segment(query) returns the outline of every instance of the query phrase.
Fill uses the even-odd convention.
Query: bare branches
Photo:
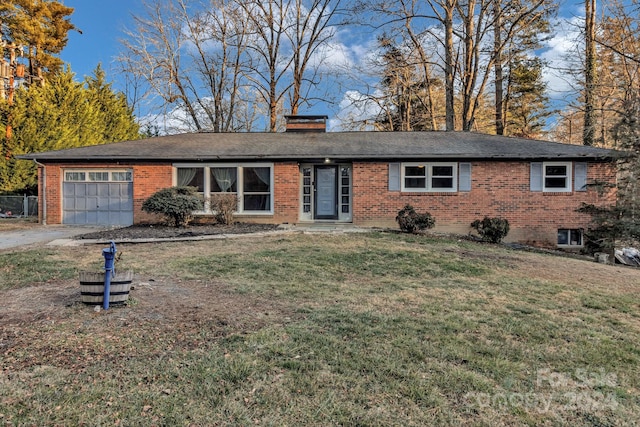
[[[183,112],[176,115],[185,118],[189,129],[219,132],[238,130],[250,130],[255,124],[256,112],[265,110],[268,117],[266,128],[275,132],[288,93],[292,112],[309,99],[309,93],[320,82],[318,67],[321,62],[321,47],[327,45],[334,34],[332,21],[341,0],[209,0],[203,3],[187,0],[149,0],[145,7],[145,16],[134,16],[135,24],[123,42],[124,52],[120,59],[120,65],[127,74],[133,90],[141,87],[133,82],[145,81],[147,99],[154,99],[167,112]]]
[[[430,88],[442,74],[434,73],[433,68],[442,70],[444,82],[444,129],[452,131],[457,127],[467,131],[477,128],[476,119],[485,108],[486,100],[485,92],[493,77],[496,85],[503,85],[503,78],[494,78],[505,70],[509,72],[508,63],[513,57],[515,49],[507,47],[516,45],[527,37],[533,39],[533,27],[543,35],[545,25],[539,23],[545,20],[554,6],[549,0],[514,1],[504,2],[497,0],[372,0],[368,2],[361,1],[360,8],[366,3],[369,11],[384,20],[385,33],[389,33],[397,45],[412,50],[421,68],[424,87]],[[430,128],[440,128],[436,118],[434,93],[430,92],[422,99],[429,114]],[[505,106],[497,99],[496,104],[501,113]],[[534,43],[526,42],[523,48],[535,48]],[[501,91],[496,89],[496,96],[502,97]],[[407,67],[414,67],[416,63],[407,63]]]

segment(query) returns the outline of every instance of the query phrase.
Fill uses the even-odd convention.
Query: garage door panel
[[[63,201],[63,210],[66,211],[71,211],[75,209],[75,199],[71,198],[64,198]]]
[[[119,184],[109,184],[110,186],[109,190],[109,194],[111,197],[118,198],[122,197],[123,190],[123,186]]]
[[[78,197],[73,200],[73,207],[72,209],[76,211],[86,211],[87,209],[87,205],[89,201],[88,199],[80,197]]]
[[[105,210],[106,211],[97,211],[96,213],[97,219],[97,223],[100,224],[110,224],[110,216],[111,218],[110,212]]]
[[[122,186],[120,190],[121,192],[120,194],[123,199],[132,199],[133,195],[132,186],[126,185],[128,186]]]
[[[87,220],[88,214],[87,212],[80,212],[78,211],[73,213],[73,217],[76,224],[81,224],[79,225],[87,224]]]
[[[85,184],[86,186],[86,195],[88,196],[92,196],[94,197],[99,195],[98,186],[100,184],[90,183],[89,184]]]
[[[96,209],[100,211],[107,211],[111,209],[112,208],[110,198],[106,197],[99,197],[98,196],[97,201]]]
[[[87,189],[85,184],[71,184],[72,190],[74,195],[77,196],[86,196],[86,193]]]
[[[98,198],[96,197],[87,197],[85,201],[84,209],[88,211],[93,211],[97,209],[98,209],[99,203]]]
[[[98,220],[98,212],[94,211],[86,211],[82,217],[84,222],[82,223],[87,225],[92,224],[101,224]]]
[[[74,183],[64,182],[63,187],[63,223],[67,224],[108,225],[133,225],[133,199],[132,182],[114,183]]]
[[[121,199],[121,210],[126,211],[133,211],[133,199],[131,198]]]
[[[119,199],[110,199],[110,211],[114,211],[118,212],[122,210],[123,210],[121,200]]]
[[[113,188],[111,184],[100,184],[97,188],[97,194],[102,197],[108,197],[111,193],[113,190]]]

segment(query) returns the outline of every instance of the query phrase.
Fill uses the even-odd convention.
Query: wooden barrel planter
[[[104,296],[104,272],[99,273],[89,272],[80,272],[79,276],[81,292],[81,301],[86,304],[93,305],[102,305]],[[127,301],[133,277],[133,271],[125,271],[123,272],[117,271],[114,277],[111,278],[110,289],[109,304],[122,304]]]

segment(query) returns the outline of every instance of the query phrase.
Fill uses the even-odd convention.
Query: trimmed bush
[[[430,213],[417,213],[411,205],[406,205],[403,209],[399,211],[396,220],[398,223],[401,230],[406,233],[414,233],[421,230],[433,228],[435,225],[435,220]]]
[[[211,208],[217,213],[216,217],[217,221],[228,226],[233,223],[233,214],[237,208],[237,195],[233,193],[219,193],[211,195]]]
[[[168,224],[177,227],[184,227],[191,221],[193,211],[200,210],[203,208],[203,201],[195,187],[173,187],[160,190],[144,201],[141,209],[146,212],[163,215]]]
[[[494,243],[500,243],[507,235],[510,228],[508,220],[496,217],[492,218],[486,216],[481,220],[475,220],[471,225],[479,234],[483,241]]]

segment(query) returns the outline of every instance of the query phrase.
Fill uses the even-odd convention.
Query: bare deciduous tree
[[[237,1],[251,23],[250,32],[250,41],[248,48],[253,59],[249,65],[249,72],[246,76],[267,106],[268,112],[268,129],[273,132],[277,130],[278,107],[291,85],[290,80],[283,84],[290,66],[292,59],[290,55],[286,56],[283,44],[286,38],[287,27],[292,24],[288,19],[288,14],[290,5],[287,0],[264,0]]]
[[[341,0],[313,0],[307,5],[301,0],[295,0],[295,24],[288,36],[292,47],[292,68],[293,80],[290,101],[291,114],[298,114],[301,104],[310,99],[309,90],[319,85],[320,71],[325,55],[320,51],[328,44],[335,34],[333,27],[335,17],[341,13],[340,8]],[[307,93],[303,94],[307,82]]]
[[[183,121],[180,130],[236,131],[253,129],[258,112],[266,109],[268,130],[275,131],[278,126],[278,117],[284,112],[286,95],[290,94],[290,110],[295,114],[303,103],[308,101],[319,81],[317,71],[321,60],[320,47],[326,45],[333,35],[332,21],[341,0],[271,0],[267,1],[247,0],[210,0],[202,2],[186,0],[148,0],[143,16],[134,16],[135,25],[127,33],[123,42],[124,50],[119,62],[131,88],[137,92],[135,101],[139,102],[142,97],[156,100],[173,121]]]
[[[558,139],[566,142],[598,145],[611,147],[615,145],[612,129],[626,113],[624,106],[640,92],[640,24],[637,19],[638,7],[637,2],[610,1],[598,23],[593,19],[581,24],[582,30],[595,26],[592,42],[588,49],[586,40],[590,38],[585,32],[581,34],[583,44],[579,44],[578,55],[582,67],[575,66],[582,69],[573,77],[581,96],[576,103],[563,112],[555,130]],[[594,68],[590,70],[589,62],[593,62]]]
[[[183,26],[182,14],[180,6],[182,2],[167,2],[159,0],[151,0],[144,3],[146,16],[134,16],[135,27],[126,32],[126,37],[123,41],[125,52],[120,60],[123,72],[144,79],[147,85],[147,95],[151,95],[162,100],[162,108],[169,108],[178,106],[186,112],[189,119],[185,123],[196,131],[204,128],[189,89],[189,81],[184,56],[185,46],[187,42]]]
[[[403,25],[402,32],[403,38],[412,44],[417,56],[423,65],[425,86],[432,87],[430,80],[434,77],[430,70],[434,64],[441,69],[444,76],[445,129],[450,131],[456,129],[456,116],[462,130],[469,131],[476,128],[475,122],[481,108],[485,108],[485,91],[493,76],[500,87],[496,89],[496,118],[500,129],[504,129],[503,120],[504,110],[502,88],[502,71],[511,56],[504,54],[507,46],[516,44],[516,39],[534,25],[539,28],[538,22],[546,17],[553,5],[547,0],[516,1],[502,2],[491,0],[429,0],[421,2],[414,0],[364,0],[358,5],[363,9],[382,17],[380,27],[397,29]],[[433,55],[427,57],[425,47],[429,43],[438,45]],[[433,112],[433,93],[426,99],[431,101],[429,110]],[[436,122],[432,120],[432,127],[437,128]]]

